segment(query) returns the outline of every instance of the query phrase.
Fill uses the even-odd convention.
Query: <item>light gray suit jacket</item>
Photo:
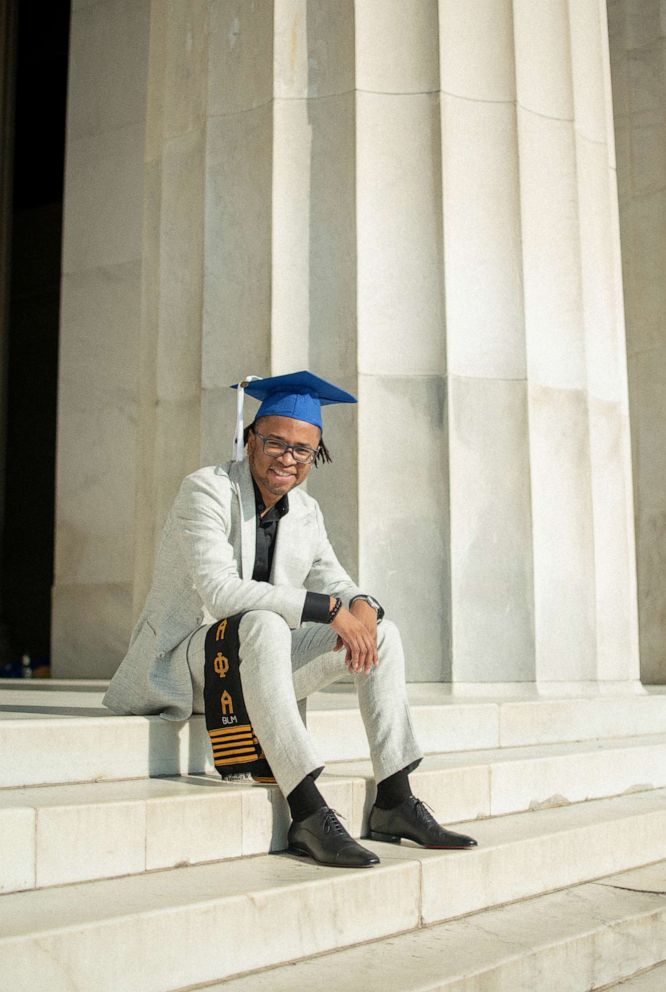
[[[280,614],[291,628],[299,627],[307,589],[340,597],[345,604],[361,592],[337,560],[326,533],[321,510],[314,499],[298,489],[289,493],[289,511],[279,522],[270,583],[253,581],[256,538],[256,515],[254,489],[247,460],[204,468],[185,478],[166,521],[157,556],[151,590],[131,637],[129,648],[104,697],[104,704],[118,714],[160,713],[166,719],[185,720],[192,713],[192,684],[185,653],[174,650],[201,625],[248,610],[267,610]]]

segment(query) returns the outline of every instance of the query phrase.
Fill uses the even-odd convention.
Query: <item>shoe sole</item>
[[[290,845],[287,849],[287,853],[302,857],[310,858],[314,863],[319,865],[337,868],[346,868],[350,869],[369,868],[375,867],[379,862],[356,865],[344,865],[337,862],[328,862],[317,859],[312,853],[305,849],[301,849]]]
[[[375,831],[369,831],[369,839],[380,842],[396,844],[401,844],[402,839],[412,840],[412,842],[426,849],[445,850],[473,850],[477,845],[451,845],[423,844],[408,837],[404,838],[399,835],[390,835]]]
[[[400,844],[402,839],[401,835],[391,835],[371,830],[369,832],[369,839],[382,842],[396,844]]]

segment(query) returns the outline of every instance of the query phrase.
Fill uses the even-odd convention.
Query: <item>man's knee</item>
[[[399,630],[396,624],[391,619],[383,619],[377,626],[378,649],[395,650],[402,652],[402,643]]]
[[[291,631],[286,621],[278,614],[271,611],[258,610],[246,612],[239,625],[239,637],[241,645],[260,639],[272,647],[284,646],[290,650],[291,642]]]
[[[396,624],[390,620],[384,619],[379,624],[377,629],[378,643],[379,668],[383,669],[385,673],[404,681],[405,662],[402,642],[399,630]]]

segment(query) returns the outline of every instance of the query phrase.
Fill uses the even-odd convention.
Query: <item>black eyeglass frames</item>
[[[271,457],[279,457],[291,451],[295,461],[300,464],[311,464],[314,460],[317,454],[316,450],[306,445],[299,444],[293,445],[288,444],[280,439],[263,435],[254,428],[253,432],[262,442],[264,453]]]

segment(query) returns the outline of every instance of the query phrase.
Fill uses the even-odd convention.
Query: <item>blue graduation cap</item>
[[[358,402],[353,395],[308,371],[303,371],[265,378],[249,376],[233,386],[238,392],[236,433],[234,445],[234,456],[237,461],[242,461],[244,452],[243,437],[243,398],[245,392],[257,399],[262,401],[255,418],[267,416],[283,416],[313,424],[322,429],[321,406],[339,403],[353,403]]]

